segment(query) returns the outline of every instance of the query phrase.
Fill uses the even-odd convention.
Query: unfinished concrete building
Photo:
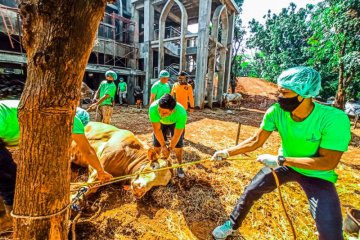
[[[212,108],[213,103],[220,100],[222,93],[226,92],[229,84],[231,64],[232,44],[235,16],[239,12],[234,0],[119,0],[113,4],[107,4],[104,17],[99,27],[97,36],[84,76],[84,80],[91,88],[96,89],[104,76],[105,71],[111,68],[124,78],[128,85],[128,100],[133,104],[133,87],[140,86],[144,91],[144,105],[148,103],[151,86],[157,79],[159,70],[166,69],[171,73],[171,82],[176,81],[177,75],[180,71],[186,71],[195,82],[195,106],[202,108],[206,104]],[[15,0],[0,0],[0,73],[24,74],[26,70],[26,54],[21,46],[21,22]]]

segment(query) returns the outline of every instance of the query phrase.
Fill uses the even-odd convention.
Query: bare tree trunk
[[[346,88],[345,81],[344,72],[344,68],[342,63],[340,63],[339,70],[339,77],[338,81],[339,81],[338,85],[338,89],[335,98],[334,105],[335,107],[340,109],[344,109],[346,100],[346,91],[345,93]]]
[[[31,1],[21,0],[20,9],[23,25],[23,44],[27,51],[28,67],[27,81],[21,99],[19,110],[19,118],[21,134],[20,143],[20,160],[18,166],[14,211],[15,215],[32,216],[43,216],[53,214],[60,211],[68,205],[70,196],[69,190],[70,176],[69,149],[71,141],[71,132],[75,108],[79,101],[81,84],[85,69],[93,44],[97,28],[104,13],[106,0],[61,0],[35,0]],[[16,218],[14,229],[14,239],[67,239],[68,211],[56,216],[41,220],[37,220],[22,218]]]
[[[347,87],[346,83],[345,74],[345,70],[343,62],[340,62],[339,65],[339,76],[338,80],[339,84],[338,85],[338,89],[335,98],[334,105],[335,107],[340,109],[344,109],[346,100],[346,87]],[[346,44],[347,44],[346,39],[343,43],[339,53],[339,58],[343,57],[345,52]]]

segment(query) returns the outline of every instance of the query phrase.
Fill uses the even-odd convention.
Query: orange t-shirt
[[[182,105],[187,111],[188,108],[188,103],[190,103],[190,107],[194,108],[194,103],[193,90],[191,85],[190,84],[180,85],[178,82],[174,84],[172,88],[171,95],[175,97],[176,101]]]

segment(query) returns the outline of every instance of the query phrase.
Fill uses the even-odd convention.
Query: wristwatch
[[[286,158],[283,156],[279,155],[277,161],[278,161],[278,165],[281,166],[283,166],[285,161],[286,161]]]

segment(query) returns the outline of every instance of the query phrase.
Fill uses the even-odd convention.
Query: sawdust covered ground
[[[251,179],[262,166],[254,161],[257,155],[264,153],[276,154],[280,143],[280,137],[274,132],[262,148],[250,154],[250,157],[240,156],[244,160],[200,164],[185,168],[187,179],[180,181],[175,177],[167,187],[159,187],[152,190],[140,201],[136,201],[128,191],[124,190],[126,183],[110,185],[101,189],[87,201],[87,206],[80,217],[75,229],[76,239],[92,240],[105,239],[184,239],[211,239],[211,230],[226,220],[238,198]],[[241,122],[240,141],[250,137],[260,124],[264,111],[274,100],[275,93],[267,96],[260,93],[275,90],[273,85],[255,79],[256,84],[247,84],[251,79],[246,78],[236,89],[245,96],[242,109],[227,114],[225,110],[218,109],[197,111],[190,116],[186,129],[185,142],[185,162],[189,162],[208,158],[218,149],[234,146],[239,122]],[[292,239],[291,230],[283,214],[280,202],[276,191],[265,195],[254,205],[243,224],[237,236],[231,239]],[[336,185],[340,198],[344,217],[348,207],[360,208],[360,129],[352,130],[352,139],[349,151],[345,153],[337,169],[339,180]],[[298,239],[317,239],[315,224],[308,211],[309,206],[304,193],[297,184],[286,184],[282,189],[287,208],[296,228]],[[151,128],[148,118],[146,109],[140,110],[130,107],[116,107],[113,122],[115,126],[133,131],[143,141],[151,145]]]
[[[89,199],[89,206],[80,219],[76,227],[77,239],[211,239],[211,232],[218,224],[222,224],[227,218],[238,198],[251,179],[262,166],[253,160],[258,154],[267,153],[276,154],[281,138],[274,132],[263,148],[251,153],[249,157],[241,156],[242,160],[229,162],[209,163],[200,164],[186,168],[187,179],[180,181],[175,178],[168,186],[155,188],[151,191],[140,201],[136,201],[128,191],[124,190],[122,184],[105,187]],[[229,114],[220,109],[211,110],[207,109],[192,114],[186,127],[185,160],[187,162],[208,158],[215,150],[229,147],[235,144],[238,122],[241,123],[240,141],[245,139],[252,135],[261,122],[263,111],[251,109],[242,109]],[[292,239],[291,231],[282,211],[276,191],[266,195],[254,205],[243,224],[238,235],[231,239]],[[344,156],[337,169],[339,180],[336,186],[340,196],[344,215],[348,207],[360,208],[360,129],[352,130],[353,138],[349,151]],[[304,193],[297,184],[288,184],[282,187],[287,208],[296,228],[298,239],[317,239],[316,228],[308,210],[309,207]],[[143,141],[151,145],[151,127],[149,123],[146,110],[139,110],[132,108],[117,108],[113,120],[114,126],[131,130]]]

